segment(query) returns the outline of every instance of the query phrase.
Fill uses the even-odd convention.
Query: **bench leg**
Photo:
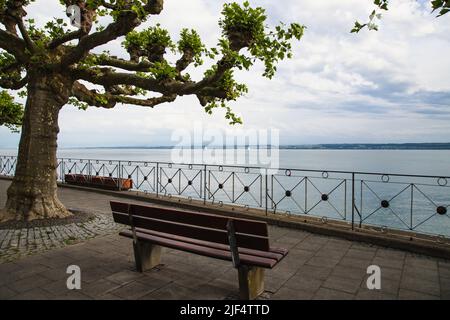
[[[135,258],[136,268],[138,272],[142,272],[151,269],[156,266],[160,264],[161,254],[161,246],[155,245],[149,243],[143,242],[138,242],[137,244],[133,244],[134,254]]]
[[[247,266],[240,266],[238,269],[240,299],[245,300],[252,300],[259,296],[259,295],[263,293],[264,289],[264,268]]]

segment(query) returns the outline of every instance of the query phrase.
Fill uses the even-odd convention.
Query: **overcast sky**
[[[390,0],[390,10],[384,15],[378,32],[365,30],[357,35],[348,33],[355,20],[365,20],[373,8],[370,0],[293,0],[273,1],[249,1],[266,8],[271,27],[279,22],[298,22],[308,27],[303,39],[294,45],[294,59],[281,62],[277,75],[271,80],[261,77],[262,68],[259,64],[250,72],[237,74],[238,79],[247,83],[250,90],[247,96],[232,104],[234,111],[241,115],[244,121],[243,129],[259,129],[274,128],[280,130],[281,144],[424,142],[450,142],[450,14],[436,19],[427,1]],[[170,145],[173,129],[190,130],[194,124],[210,127],[227,129],[228,125],[221,110],[211,115],[206,115],[195,97],[183,97],[170,104],[162,104],[153,109],[126,105],[110,110],[93,108],[83,111],[65,105],[60,115],[59,147],[84,146]],[[181,29],[185,27],[196,29],[208,46],[215,46],[220,35],[218,21],[223,1],[193,0],[185,1],[165,0],[165,9],[160,16],[152,18],[146,25],[158,22],[170,31],[176,40]],[[26,11],[40,23],[53,16],[64,16],[63,9],[56,0],[39,0]],[[16,147],[19,134],[12,134],[5,128],[0,128],[0,147]],[[120,45],[121,39],[107,47],[116,55],[125,57]],[[203,69],[192,73],[197,76],[203,73]]]

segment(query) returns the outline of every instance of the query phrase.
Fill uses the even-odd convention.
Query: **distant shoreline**
[[[383,144],[358,144],[324,144],[302,145],[283,145],[279,146],[279,150],[450,150],[450,143],[401,143],[395,144],[391,143]],[[109,147],[64,147],[58,149],[128,149],[173,149],[177,148],[181,149],[202,149],[202,146],[111,146]],[[236,149],[267,149],[271,146],[263,146],[251,145],[249,146],[224,147],[218,146],[206,146],[207,149],[225,149],[229,150]]]

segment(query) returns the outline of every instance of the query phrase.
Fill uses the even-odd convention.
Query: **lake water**
[[[155,193],[157,185],[159,193],[205,199],[219,203],[234,203],[239,205],[295,214],[305,214],[350,221],[352,217],[352,197],[354,194],[356,209],[353,218],[361,223],[433,234],[450,236],[450,207],[450,179],[434,178],[399,176],[393,174],[450,177],[450,150],[280,150],[268,156],[266,150],[260,150],[260,158],[255,150],[184,150],[184,157],[180,157],[180,153],[167,149],[59,149],[58,157],[66,159],[60,175],[71,173],[84,173],[86,161],[80,162],[75,159],[121,160],[120,176],[132,178],[136,189]],[[117,162],[95,161],[91,163],[91,174],[118,176]],[[258,169],[210,166],[205,170],[202,165],[184,166],[167,164],[173,163],[255,166],[275,166],[283,169],[268,175]],[[350,173],[337,173],[328,171],[342,171],[372,173],[380,174],[357,174],[354,179]],[[16,150],[0,149],[0,155],[16,155]],[[157,171],[156,165],[149,162],[163,162]],[[145,165],[136,161],[149,161]],[[356,188],[352,194],[352,183]]]

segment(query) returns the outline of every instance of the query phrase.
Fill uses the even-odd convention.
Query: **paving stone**
[[[404,265],[404,260],[397,259],[391,258],[380,257],[376,256],[372,261],[372,264],[375,265],[379,266],[381,268],[386,267],[398,269],[402,269]]]
[[[286,282],[284,286],[291,289],[300,290],[308,292],[310,292],[313,294],[318,290],[323,283],[323,280],[316,279],[314,278],[308,277],[308,275],[296,275],[292,277],[291,277],[288,282]]]
[[[406,267],[422,269],[430,269],[433,271],[437,271],[438,265],[436,260],[434,259],[423,257],[416,257],[407,255],[405,261],[405,265]]]
[[[316,252],[315,256],[318,257],[322,257],[339,260],[346,254],[346,250],[340,249],[335,249],[323,247],[321,249]]]
[[[368,250],[351,248],[346,252],[345,257],[350,258],[352,258],[358,260],[371,260],[373,259],[375,255],[375,251],[371,250]]]
[[[52,281],[46,278],[39,275],[35,275],[29,277],[18,280],[8,284],[8,287],[19,293],[23,293],[24,292],[38,287],[42,287],[52,282]]]
[[[138,299],[143,296],[157,289],[155,289],[145,285],[139,282],[133,281],[111,291],[112,294],[121,298],[126,299],[133,300]]]
[[[369,259],[362,259],[344,256],[338,263],[339,266],[354,268],[362,269],[367,271],[367,267],[373,264],[371,260]]]
[[[431,295],[421,292],[405,289],[401,288],[399,292],[399,299],[404,300],[435,300],[439,298],[440,297]]]
[[[314,256],[306,262],[306,265],[317,266],[321,267],[324,266],[333,267],[337,265],[339,263],[340,259],[336,258],[328,257]]]
[[[367,289],[360,289],[357,293],[355,297],[356,300],[395,300],[397,299],[397,295],[393,294],[389,294],[384,292],[380,290],[370,290],[366,288]]]
[[[51,296],[56,297],[62,296],[66,294],[69,290],[67,287],[66,279],[62,279],[54,281],[53,281],[41,287],[44,291],[48,292]],[[83,288],[83,281],[81,284],[81,288]]]
[[[345,293],[355,294],[358,290],[360,288],[361,282],[363,280],[358,280],[347,278],[340,277],[336,276],[329,276],[325,281],[322,286],[325,288],[337,290],[347,292]]]
[[[382,267],[380,270],[381,272],[381,276],[382,280],[386,279],[391,280],[395,280],[400,281],[401,279],[403,270],[399,269],[390,268],[386,267]]]
[[[46,300],[52,297],[47,293],[47,292],[40,288],[34,288],[27,291],[21,293],[13,297],[14,300]]]
[[[266,276],[265,279],[265,290],[269,292],[274,293],[278,291],[287,281],[287,280],[282,278],[271,276]],[[237,280],[237,275],[236,277],[236,282]]]
[[[367,286],[367,278],[363,279],[361,283],[361,289],[365,289],[371,291],[378,291],[384,294],[393,295],[398,295],[399,290],[400,286],[400,280],[395,280],[383,278],[383,276],[382,275],[381,282],[381,287],[382,288],[378,289],[369,290]]]
[[[440,277],[440,284],[441,294],[444,294],[444,292],[450,292],[450,276],[449,278],[445,277]]]
[[[239,290],[237,285],[235,286],[229,284],[231,283],[224,283],[219,280],[217,280],[210,283],[200,285],[196,291],[195,299],[202,300],[221,300],[228,296],[233,295],[238,295]]]
[[[136,272],[127,270],[119,272],[118,272],[106,277],[107,280],[120,284],[125,284],[132,281],[137,280],[144,277],[141,273]]]
[[[195,299],[196,295],[195,291],[179,285],[174,283],[171,283],[167,285],[148,294],[140,298],[140,299],[144,300],[148,299],[155,300],[153,299],[162,300],[190,300]]]
[[[331,274],[332,270],[333,269],[329,267],[313,266],[309,265],[305,265],[300,267],[297,271],[296,275],[301,275],[310,277],[315,279],[324,280]]]
[[[11,289],[5,285],[0,287],[0,300],[6,300],[12,298],[18,294],[16,291]]]
[[[403,289],[418,291],[425,294],[436,296],[440,296],[440,287],[439,282],[435,281],[431,281],[419,279],[417,278],[407,277],[403,276],[400,284],[400,288]]]
[[[313,299],[320,300],[352,300],[354,297],[354,295],[341,291],[331,289],[327,288],[320,288],[316,293],[313,298]]]
[[[114,282],[105,279],[101,279],[94,282],[89,283],[85,284],[82,284],[81,291],[82,293],[86,295],[94,298],[110,293],[111,291],[120,287],[120,285]],[[118,298],[117,296],[114,297]]]
[[[285,287],[283,287],[270,297],[271,299],[278,300],[309,300],[313,298],[314,294],[315,293],[309,292],[304,292],[306,291],[292,289]]]
[[[68,291],[64,294],[56,297],[52,297],[53,299],[64,300],[92,300],[92,298],[82,293],[81,290],[66,290]]]
[[[439,281],[439,274],[437,270],[438,269],[431,269],[408,265],[406,264],[403,270],[403,276],[406,277],[436,282]]]
[[[450,278],[450,267],[448,268],[444,266],[439,265],[439,273],[441,277],[443,277]]]
[[[397,249],[383,248],[378,248],[377,252],[376,250],[376,255],[377,257],[391,259],[402,260],[405,258],[406,254],[404,251],[396,250]]]
[[[358,268],[343,266],[337,265],[337,266],[333,268],[331,275],[335,276],[357,280],[361,280],[365,278],[367,275],[366,270],[363,268]]]

